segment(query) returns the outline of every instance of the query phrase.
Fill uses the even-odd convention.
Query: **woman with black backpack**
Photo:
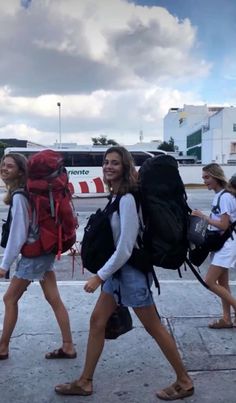
[[[157,397],[164,400],[173,400],[191,396],[194,392],[193,383],[186,370],[179,354],[174,340],[163,325],[157,313],[148,281],[144,273],[128,263],[137,239],[140,223],[135,200],[133,194],[137,189],[137,175],[131,155],[125,148],[116,146],[108,149],[105,154],[103,164],[104,181],[108,186],[113,199],[120,195],[119,210],[112,213],[110,220],[116,250],[95,275],[88,280],[84,287],[86,292],[92,293],[102,285],[102,290],[90,319],[90,328],[85,365],[80,378],[70,383],[56,385],[55,390],[58,394],[88,396],[93,393],[93,375],[104,346],[105,328],[108,320],[120,301],[122,305],[132,307],[135,313],[147,331],[155,340],[172,366],[176,374],[176,380],[173,384],[157,393]]]

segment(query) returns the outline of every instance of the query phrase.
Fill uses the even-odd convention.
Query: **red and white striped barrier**
[[[69,185],[72,194],[79,194],[100,193],[104,193],[106,192],[105,185],[101,178],[99,177],[98,177],[85,181],[79,181],[78,183],[74,183],[70,182]]]

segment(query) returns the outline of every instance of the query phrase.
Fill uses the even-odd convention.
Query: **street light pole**
[[[59,109],[59,148],[61,148],[61,103],[59,102],[57,102],[57,105]]]

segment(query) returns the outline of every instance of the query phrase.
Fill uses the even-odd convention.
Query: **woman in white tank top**
[[[209,328],[214,329],[231,328],[236,325],[236,300],[231,293],[229,283],[229,269],[231,268],[236,269],[236,235],[234,231],[231,238],[230,237],[219,251],[211,253],[211,263],[208,269],[205,280],[211,291],[221,298],[222,304],[222,317],[210,323],[209,324]],[[211,230],[225,231],[232,222],[236,221],[236,198],[234,194],[236,192],[233,188],[233,182],[236,188],[236,178],[230,180],[228,185],[222,169],[217,163],[212,163],[205,166],[203,169],[202,177],[209,190],[213,190],[215,194],[212,204],[212,211],[209,217],[206,217],[200,210],[195,210],[191,213],[197,216],[206,218],[208,222],[210,231]],[[234,320],[232,323],[231,314],[231,306],[233,307],[234,313]],[[217,204],[219,204],[219,208],[217,208]],[[226,193],[224,189],[228,190]]]

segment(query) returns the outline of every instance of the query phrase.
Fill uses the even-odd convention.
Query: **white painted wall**
[[[217,112],[214,110],[210,109],[205,105],[200,106],[184,105],[184,108],[180,108],[176,110],[170,110],[164,119],[164,140],[168,141],[171,135],[180,151],[186,152],[186,141],[187,135],[193,133],[204,126],[209,126],[209,130],[202,133],[202,163],[205,164],[212,162],[216,162],[224,165],[228,160],[232,158],[230,155],[231,149],[231,143],[236,142],[236,132],[233,131],[233,125],[236,124],[236,107],[223,107]],[[180,126],[179,122],[179,118],[182,116],[185,120]]]
[[[192,184],[203,184],[202,177],[202,169],[205,164],[196,164],[194,165],[189,165],[179,166],[179,171],[182,179],[185,185]],[[229,165],[225,164],[227,165],[221,165],[224,171],[225,175],[228,180],[230,179],[232,175],[236,173],[236,165]]]
[[[197,105],[199,106],[191,105],[184,105],[184,108],[179,108],[175,110],[170,109],[167,114],[164,118],[164,131],[163,135],[164,137],[164,141],[169,141],[170,137],[173,137],[175,143],[179,148],[180,151],[186,152],[187,146],[186,139],[188,134],[192,133],[197,130],[201,127],[203,123],[207,124],[208,118],[208,109],[206,105]],[[181,125],[178,119],[183,118],[183,122]]]

